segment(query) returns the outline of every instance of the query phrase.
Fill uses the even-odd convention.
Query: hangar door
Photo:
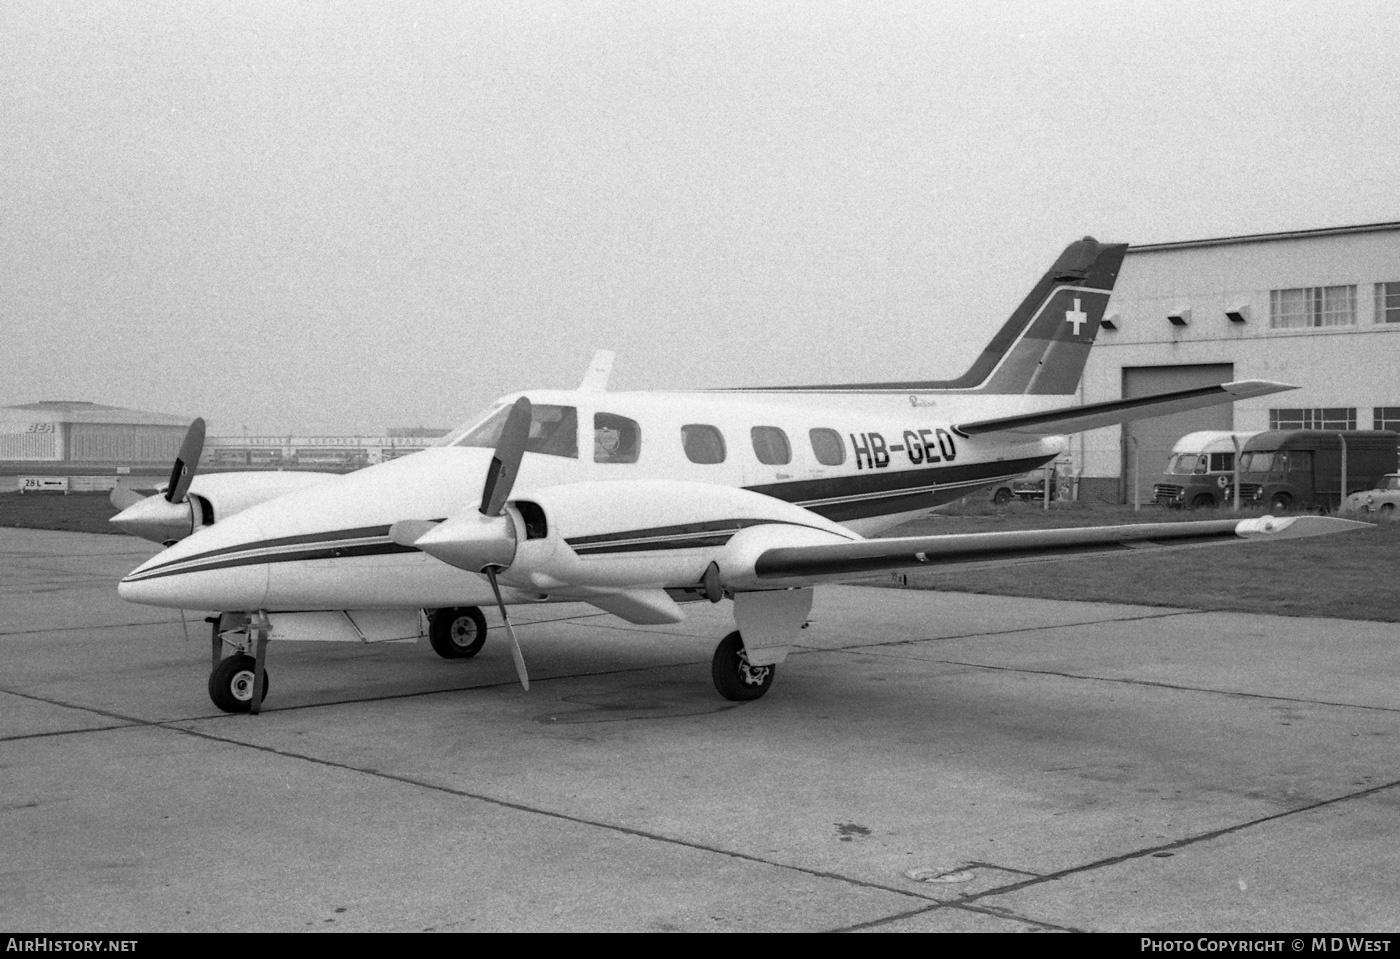
[[[1200,430],[1233,430],[1233,404],[1221,404],[1201,409],[1124,424],[1122,453],[1124,502],[1133,503],[1133,459],[1135,438],[1140,459],[1137,482],[1141,503],[1152,502],[1152,486],[1158,481],[1175,442],[1187,433]],[[1165,392],[1220,384],[1233,380],[1233,363],[1145,367],[1123,367],[1122,372],[1122,397],[1127,399]]]

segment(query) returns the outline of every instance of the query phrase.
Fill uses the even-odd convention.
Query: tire
[[[1394,503],[1384,503],[1379,508],[1379,512],[1388,518],[1393,517],[1396,507]]]
[[[255,673],[255,659],[251,656],[240,653],[222,660],[211,672],[208,683],[209,696],[214,705],[224,712],[233,713],[249,713],[251,708]],[[264,683],[262,695],[264,701],[270,686],[270,674],[264,668]]]
[[[437,609],[430,614],[429,629],[430,644],[438,655],[446,659],[457,659],[474,657],[481,649],[486,639],[487,629],[485,618],[479,609],[475,607]]]
[[[1292,498],[1285,494],[1279,493],[1272,496],[1269,502],[1269,513],[1281,513],[1289,511],[1292,506]]]
[[[995,491],[992,500],[993,504],[999,506],[1004,506],[1012,500],[1013,496],[1012,492],[1006,488],[1000,488]]]
[[[739,702],[753,701],[763,696],[771,686],[776,674],[776,666],[750,667],[739,631],[727,635],[717,647],[712,662],[712,679],[717,690],[725,700]]]
[[[1217,505],[1214,497],[1208,494],[1200,494],[1194,498],[1191,504],[1191,509],[1213,509]]]

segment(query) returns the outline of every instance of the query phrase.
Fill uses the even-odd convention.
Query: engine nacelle
[[[543,593],[567,587],[628,588],[689,588],[698,585],[712,561],[718,565],[721,586],[737,585],[752,578],[754,559],[769,545],[804,545],[821,542],[848,542],[861,538],[850,530],[798,506],[748,490],[677,481],[601,481],[546,487],[511,502],[507,511],[517,526],[517,549],[511,565],[500,574],[502,582]]]

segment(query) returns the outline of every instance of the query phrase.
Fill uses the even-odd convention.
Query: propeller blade
[[[489,517],[501,516],[514,484],[529,436],[532,414],[530,400],[522,396],[514,404],[503,427],[484,485],[480,512]]]
[[[110,502],[118,511],[123,511],[146,498],[130,489],[119,487],[114,487],[110,495]]]
[[[165,498],[169,503],[178,503],[184,500],[201,456],[205,438],[205,424],[202,418],[196,418],[191,424],[186,434],[171,473]]]
[[[485,572],[490,582],[502,616],[507,637],[508,645],[512,654],[519,679],[524,690],[528,692],[529,688],[529,680],[522,652],[508,617],[507,609],[498,586],[495,567],[486,567]]]

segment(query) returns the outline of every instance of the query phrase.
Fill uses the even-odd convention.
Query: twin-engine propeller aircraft
[[[954,380],[663,393],[607,393],[606,366],[595,366],[579,391],[533,390],[507,397],[435,448],[343,476],[269,480],[266,474],[222,474],[200,494],[190,475],[199,457],[204,424],[195,421],[164,496],[136,502],[113,521],[170,546],[124,578],[118,592],[130,602],[215,612],[210,695],[221,710],[256,712],[267,690],[266,650],[269,639],[378,641],[417,638],[424,622],[433,648],[444,658],[473,657],[486,639],[481,605],[498,605],[521,684],[528,690],[528,673],[506,609],[514,603],[584,602],[640,625],[678,622],[685,600],[732,601],[737,629],[720,642],[711,663],[714,685],[727,700],[762,697],[809,617],[814,586],[880,570],[1305,536],[1365,525],[1317,516],[877,539],[865,537],[1046,463],[1067,447],[1063,434],[1290,389],[1280,383],[1245,381],[1114,402],[1070,406],[1126,249],[1087,238],[1069,245],[964,375]],[[201,496],[219,509],[195,508]]]

